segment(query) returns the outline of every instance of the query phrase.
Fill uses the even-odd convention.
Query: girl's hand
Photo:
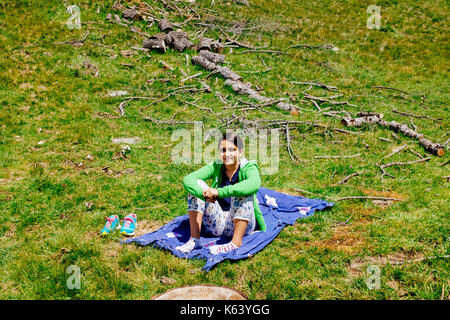
[[[218,196],[218,192],[217,189],[212,188],[208,188],[210,189],[204,191],[203,194],[204,197],[207,202],[209,202],[213,203],[217,200]]]

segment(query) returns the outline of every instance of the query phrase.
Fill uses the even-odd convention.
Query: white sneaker
[[[175,248],[176,250],[184,253],[188,253],[194,249],[197,248],[201,247],[200,244],[200,239],[190,237],[189,241],[182,245]]]
[[[238,249],[237,245],[236,247],[230,240],[230,242],[226,244],[218,245],[211,246],[209,250],[212,255],[216,255],[221,253],[225,253]]]

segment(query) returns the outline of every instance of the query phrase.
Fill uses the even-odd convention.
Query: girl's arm
[[[203,188],[199,184],[197,180],[204,181],[212,177],[214,172],[214,166],[212,161],[201,168],[191,173],[184,177],[183,182],[184,187],[189,193],[198,198],[205,200],[203,193]]]

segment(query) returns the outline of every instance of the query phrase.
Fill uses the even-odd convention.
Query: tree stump
[[[125,9],[122,13],[123,18],[131,20],[141,20],[142,18],[142,17],[138,11],[134,9]]]
[[[216,69],[216,64],[201,56],[194,56],[191,58],[191,62],[194,64],[202,66],[205,69],[209,71],[212,71]]]
[[[162,31],[167,33],[168,32],[173,31],[173,26],[171,22],[169,20],[165,19],[161,19],[158,24],[158,26],[161,30]]]
[[[149,38],[144,40],[143,43],[143,47],[145,48],[158,50],[164,52],[166,52],[166,47],[165,40],[166,34],[162,33],[161,33],[154,35]]]
[[[414,130],[410,129],[406,124],[399,123],[395,121],[386,121],[381,119],[380,114],[372,115],[355,118],[343,118],[340,122],[346,126],[350,126],[359,127],[366,123],[376,123],[381,126],[386,127],[396,132],[399,132],[408,137],[413,138],[419,140],[419,143],[422,144],[426,151],[440,157],[444,155],[445,152],[443,146],[437,143],[434,143],[427,139],[425,139],[423,134],[419,133]]]
[[[237,81],[242,80],[242,77],[240,76],[230,69],[228,67],[216,66],[217,71],[226,79],[231,79],[229,80]]]
[[[205,50],[201,50],[199,53],[202,57],[207,59],[212,62],[217,64],[218,63],[224,63],[225,61],[225,55],[220,54]]]

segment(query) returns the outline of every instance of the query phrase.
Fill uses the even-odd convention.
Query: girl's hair
[[[240,150],[242,150],[244,147],[242,140],[238,135],[232,132],[224,132],[222,136],[219,141],[218,147],[220,147],[221,144],[224,140],[232,143]]]

